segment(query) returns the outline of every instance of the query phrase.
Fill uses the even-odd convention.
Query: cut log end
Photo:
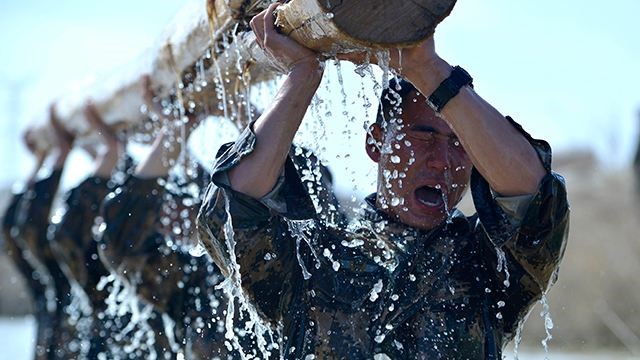
[[[340,30],[357,40],[382,46],[399,46],[413,44],[418,42],[433,34],[436,25],[449,15],[457,0],[353,0],[349,1],[339,0],[318,0],[321,7],[328,13],[333,14],[333,21]]]

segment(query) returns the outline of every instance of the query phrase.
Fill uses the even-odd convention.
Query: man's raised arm
[[[457,135],[475,167],[488,182],[493,190],[503,196],[513,196],[535,193],[546,172],[534,149],[521,133],[501,114],[490,104],[483,99],[469,86],[463,86],[460,90],[443,108],[441,114]],[[403,50],[402,64],[397,64],[397,69],[401,69],[403,75],[419,89],[427,99],[451,73],[452,67],[435,52],[433,38],[429,38],[418,47]]]
[[[315,52],[278,33],[275,29],[273,10],[280,4],[276,3],[252,19],[251,25],[259,44],[265,51],[271,61],[285,72],[285,79],[273,102],[252,126],[256,137],[254,151],[248,155],[235,167],[228,172],[229,180],[232,189],[258,199],[270,192],[274,187],[280,175],[295,134],[320,83],[323,72],[323,64],[319,61]]]

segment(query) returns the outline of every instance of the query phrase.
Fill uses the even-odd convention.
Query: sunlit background
[[[436,30],[436,47],[441,56],[453,64],[462,65],[474,78],[475,89],[506,115],[511,115],[535,137],[549,140],[566,172],[574,216],[571,241],[555,295],[552,290],[552,309],[556,314],[557,346],[551,341],[552,352],[583,351],[604,346],[620,352],[624,356],[640,356],[640,305],[639,282],[633,274],[640,273],[640,245],[638,239],[638,218],[631,166],[637,145],[640,108],[640,48],[638,19],[640,2],[635,0],[618,0],[607,2],[568,0],[562,1],[460,0],[452,13]],[[13,1],[0,3],[0,187],[7,188],[27,175],[33,163],[21,142],[21,133],[27,125],[42,118],[48,103],[80,88],[90,80],[98,79],[140,59],[185,2],[157,0],[93,2],[74,0],[55,2],[39,0]],[[361,101],[349,99],[347,107],[343,106],[335,71],[331,70],[319,93],[326,101],[319,111],[332,113],[323,122],[331,131],[322,146],[336,176],[337,190],[347,199],[354,190],[358,197],[372,191],[370,169],[372,165],[362,151],[364,135],[362,129],[365,113]],[[76,155],[65,176],[65,187],[78,182],[88,173],[86,161]],[[342,65],[346,93],[356,94],[366,81],[352,74],[352,66]],[[212,120],[196,137],[196,143],[206,143],[220,121]],[[538,351],[542,325],[530,324],[531,334],[527,345]],[[348,129],[347,141],[334,135]],[[0,298],[9,299],[12,294],[2,288]],[[344,110],[356,120],[340,118]],[[13,314],[4,304],[0,312]],[[0,333],[10,331],[0,323]],[[205,164],[209,149],[202,151]],[[0,335],[0,345],[8,346]],[[576,319],[581,316],[594,320]]]

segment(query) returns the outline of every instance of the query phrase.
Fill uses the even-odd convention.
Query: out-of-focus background
[[[566,177],[572,211],[570,240],[558,282],[549,293],[553,325],[549,358],[602,358],[640,358],[640,203],[639,168],[634,168],[640,120],[640,44],[637,40],[640,2],[633,0],[616,0],[606,3],[580,0],[521,2],[505,0],[460,1],[452,13],[436,30],[436,50],[451,63],[463,65],[473,76],[476,90],[504,113],[518,120],[534,137],[547,139],[555,150],[555,169]],[[0,208],[4,208],[11,185],[25,178],[34,163],[21,143],[21,131],[31,122],[42,119],[49,102],[81,89],[90,80],[99,79],[139,60],[184,3],[165,0],[112,1],[108,2],[23,0],[0,3],[0,160]],[[365,108],[361,99],[343,101],[335,69],[331,68],[319,93],[323,100],[309,121],[325,116],[324,125],[328,129],[319,146],[336,177],[337,192],[348,202],[374,190],[370,163],[363,151]],[[32,308],[22,280],[4,255],[0,257],[0,359],[28,359],[31,352],[32,323],[28,315]],[[544,355],[540,341],[545,338],[545,329],[538,306],[527,321],[523,343],[531,358]],[[211,119],[193,141],[205,162],[213,155],[212,145],[232,138],[232,131],[221,137],[217,132],[220,120]],[[72,155],[62,186],[68,187],[80,181],[90,168],[81,153]],[[352,66],[341,66],[346,94],[354,94],[370,83],[353,74]],[[263,101],[267,101],[274,88],[263,90]],[[317,131],[318,123],[311,123],[309,132]]]

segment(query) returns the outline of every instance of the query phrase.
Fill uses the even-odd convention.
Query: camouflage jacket
[[[566,245],[569,212],[563,178],[550,170],[551,152],[547,142],[534,140],[515,124],[535,148],[548,172],[520,220],[513,219],[495,200],[487,182],[474,170],[471,181],[472,196],[478,213],[468,217],[456,210],[449,221],[429,231],[420,231],[388,219],[374,207],[374,198],[370,198],[362,217],[350,227],[329,225],[318,216],[291,160],[287,160],[284,171],[284,183],[260,201],[231,190],[223,175],[254,149],[255,136],[248,128],[235,143],[222,148],[217,158],[211,183],[197,221],[201,239],[224,275],[233,276],[233,266],[228,245],[233,243],[244,290],[264,318],[282,331],[282,350],[286,358],[299,359],[312,355],[316,358],[347,359],[383,358],[402,359],[501,359],[502,348],[513,335],[518,323],[547,289],[555,274]],[[233,233],[225,230],[225,223],[232,221]]]
[[[224,312],[227,308],[226,298],[221,290],[215,288],[223,278],[207,256],[196,257],[189,254],[185,247],[181,246],[160,231],[162,218],[162,206],[165,199],[165,189],[157,179],[142,179],[132,176],[122,185],[107,196],[103,205],[102,214],[104,223],[101,227],[100,242],[101,256],[109,268],[134,288],[138,297],[148,304],[152,304],[158,312],[167,314],[176,324],[175,334],[179,344],[187,343],[194,355],[200,358],[226,357],[230,353],[224,345]],[[186,338],[189,342],[182,342]]]
[[[17,238],[20,230],[17,226],[17,211],[24,195],[24,191],[14,194],[7,208],[3,217],[2,226],[5,251],[24,279],[31,294],[35,302],[36,307],[36,311],[46,310],[45,292],[46,288],[38,279],[34,274],[36,270],[29,261],[27,261]],[[38,310],[41,306],[43,309]]]
[[[102,277],[108,275],[108,271],[99,260],[97,252],[97,244],[93,238],[93,227],[101,204],[109,189],[108,180],[92,176],[87,178],[66,194],[66,211],[54,228],[52,239],[52,247],[61,266],[70,281],[75,282],[82,288],[87,295],[94,312],[98,312],[104,308],[104,303],[107,293],[97,290],[97,285]]]
[[[22,251],[22,255],[31,265],[34,270],[32,277],[39,280],[45,286],[53,288],[55,295],[54,301],[59,305],[68,302],[69,284],[54,255],[48,233],[50,222],[50,215],[54,199],[59,186],[62,170],[53,170],[49,176],[37,181],[27,188],[20,200],[16,205],[14,217],[13,232],[15,243]]]
[[[9,231],[10,242],[16,247],[11,251],[20,252],[15,254],[14,258],[23,257],[21,268],[31,273],[26,275],[34,297],[38,326],[36,358],[64,358],[70,355],[64,344],[74,337],[75,331],[68,321],[69,316],[65,312],[65,308],[70,302],[70,284],[63,272],[54,254],[49,236],[50,215],[54,199],[59,186],[62,169],[52,171],[48,176],[33,183],[21,194],[17,194],[7,212],[4,223],[5,232]]]

